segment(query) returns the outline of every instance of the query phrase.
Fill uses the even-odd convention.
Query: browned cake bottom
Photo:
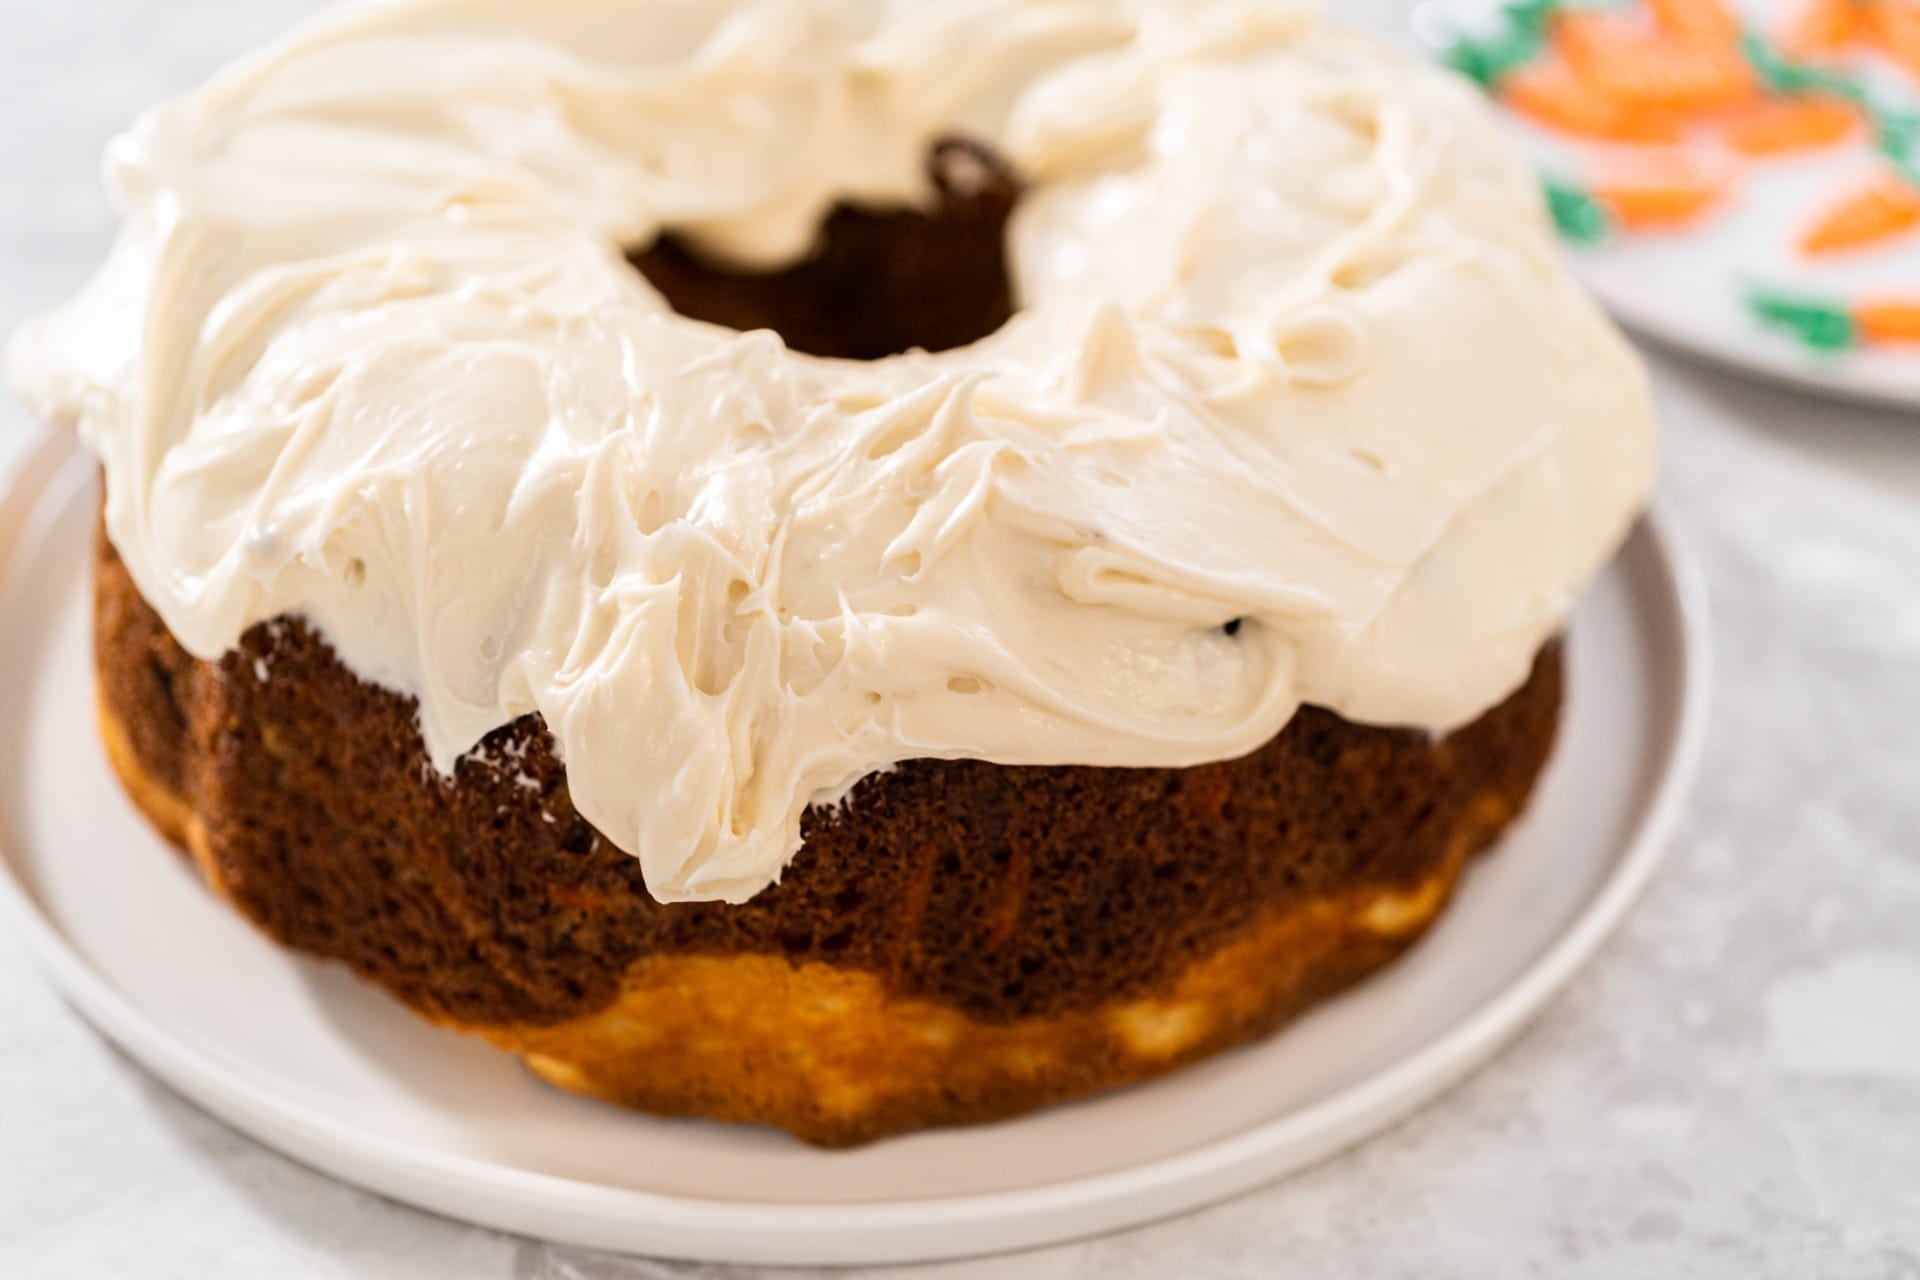
[[[780,883],[744,905],[655,903],[645,892],[636,861],[608,845],[574,812],[544,727],[530,717],[494,733],[445,780],[426,765],[410,701],[359,682],[296,620],[260,626],[216,664],[189,658],[145,603],[103,537],[97,579],[96,636],[103,740],[126,789],[160,831],[189,850],[210,885],[279,942],[345,962],[436,1022],[483,1035],[562,1087],[661,1113],[776,1124],[816,1144],[847,1145],[922,1126],[994,1119],[1158,1074],[1260,1034],[1395,957],[1443,908],[1465,864],[1521,809],[1551,746],[1561,697],[1558,650],[1548,648],[1524,688],[1472,725],[1446,737],[1352,725],[1324,711],[1304,709],[1271,744],[1241,760],[1187,769],[1008,768],[976,762],[914,762],[861,783],[843,807],[808,814],[805,846]]]

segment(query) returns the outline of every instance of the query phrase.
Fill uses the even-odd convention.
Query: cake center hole
[[[1021,192],[1011,169],[991,150],[969,141],[950,139],[935,143],[927,162],[935,197],[927,209],[876,209],[841,205],[827,217],[815,253],[792,266],[771,272],[741,272],[710,263],[672,234],[628,255],[632,263],[681,315],[743,331],[770,328],[792,349],[818,356],[871,360],[915,349],[938,352],[970,344],[996,332],[1014,313],[1013,288],[1007,260],[1006,229]]]

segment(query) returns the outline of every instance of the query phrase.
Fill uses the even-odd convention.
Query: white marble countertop
[[[1827,1277],[1920,1280],[1920,416],[1842,408],[1656,357],[1665,432],[1664,495],[1705,570],[1715,610],[1716,699],[1706,758],[1671,859],[1623,930],[1545,1016],[1493,1065],[1414,1119],[1307,1173],[1201,1213],[1090,1243],[913,1273],[926,1276],[1272,1277]],[[625,1280],[746,1274],[598,1255],[485,1232],[396,1206],[304,1170],[196,1111],[114,1051],[60,1002],[14,938],[0,931],[0,1275],[15,1280],[242,1277],[405,1277],[410,1280]],[[103,142],[149,99],[186,86],[313,6],[300,0],[70,0],[0,12],[0,333],[77,287],[104,249],[112,224],[96,175]],[[1403,0],[1332,0],[1332,7],[1386,31],[1405,26]],[[0,469],[20,453],[32,426],[0,396]]]

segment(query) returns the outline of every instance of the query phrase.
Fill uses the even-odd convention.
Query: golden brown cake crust
[[[102,536],[97,575],[96,639],[103,732],[117,772],[162,833],[188,846],[210,883],[276,940],[347,964],[434,1020],[484,1034],[560,1085],[652,1110],[778,1124],[816,1143],[845,1144],[930,1124],[990,1119],[1154,1074],[1258,1034],[1394,957],[1438,914],[1465,863],[1521,809],[1551,746],[1561,697],[1558,648],[1545,650],[1525,687],[1472,725],[1449,736],[1355,726],[1325,711],[1304,709],[1273,742],[1244,759],[1188,769],[1021,768],[923,760],[862,782],[842,807],[808,813],[804,847],[778,885],[743,905],[654,903],[636,861],[607,844],[573,809],[544,727],[531,716],[496,731],[445,780],[426,763],[411,701],[360,682],[296,619],[257,626],[219,663],[196,662],[177,647]]]

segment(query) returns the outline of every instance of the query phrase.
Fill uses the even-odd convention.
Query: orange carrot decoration
[[[1583,77],[1605,68],[1608,63],[1633,58],[1652,45],[1656,34],[1646,23],[1630,15],[1602,10],[1559,11],[1552,23],[1549,35],[1553,46]]]
[[[1836,54],[1861,36],[1865,21],[1855,0],[1809,0],[1787,27],[1779,42],[1787,52],[1798,58]]]
[[[1869,299],[1858,304],[1853,310],[1853,320],[1861,342],[1877,343],[1920,344],[1920,298],[1912,299]]]
[[[1920,227],[1920,188],[1888,175],[1844,198],[1841,202],[1825,211],[1801,239],[1800,247],[1805,254],[1816,256],[1877,246]]]
[[[1579,76],[1601,94],[1637,108],[1689,113],[1725,108],[1752,98],[1756,86],[1752,71],[1736,44],[1718,39],[1667,39],[1632,21],[1611,14],[1575,12],[1563,15],[1554,27],[1554,44]]]
[[[1701,157],[1682,152],[1667,152],[1641,157],[1632,162],[1619,164],[1593,186],[1592,195],[1627,230],[1670,230],[1691,224],[1720,204],[1733,189],[1733,173],[1727,165],[1705,162]]]
[[[1734,108],[1723,120],[1723,137],[1730,148],[1745,155],[1758,156],[1786,154],[1828,147],[1850,139],[1860,131],[1860,114],[1852,104],[1837,98],[1810,96],[1795,98],[1765,98]]]
[[[1724,188],[1701,185],[1645,185],[1601,184],[1595,188],[1594,195],[1614,216],[1620,225],[1630,231],[1668,230],[1683,227],[1697,220],[1716,205],[1724,195]]]
[[[1850,306],[1840,300],[1807,296],[1761,287],[1750,290],[1746,300],[1747,311],[1759,325],[1791,336],[1814,353],[1837,353],[1875,345],[1920,345],[1920,296],[1865,298]]]
[[[1920,79],[1920,4],[1909,0],[1875,0],[1867,9],[1866,21],[1870,24],[1871,38],[1880,50],[1916,77]]]
[[[1511,109],[1544,125],[1571,134],[1612,141],[1636,143],[1672,143],[1681,140],[1680,122],[1670,112],[1632,107],[1596,92],[1559,60],[1550,58],[1509,74],[1499,83],[1499,96]]]
[[[1732,44],[1740,34],[1739,20],[1722,0],[1649,0],[1649,8],[1658,24],[1663,30],[1684,38],[1719,41]]]

